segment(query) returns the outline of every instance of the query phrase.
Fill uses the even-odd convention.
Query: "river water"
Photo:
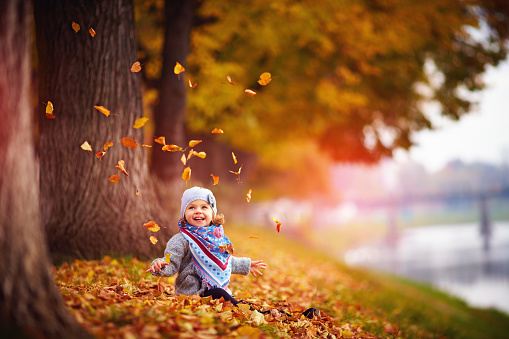
[[[479,223],[472,223],[448,225],[437,225],[405,229],[395,238],[390,241],[384,239],[372,244],[355,248],[347,251],[344,258],[347,264],[354,266],[361,266],[390,272],[416,280],[427,282],[440,289],[461,298],[472,306],[485,308],[492,307],[509,314],[509,222],[492,222],[492,231],[487,244],[480,234]]]

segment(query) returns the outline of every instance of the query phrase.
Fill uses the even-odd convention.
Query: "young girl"
[[[147,270],[156,276],[162,276],[169,277],[178,273],[175,283],[175,291],[177,295],[183,294],[188,295],[198,294],[202,297],[212,296],[213,299],[223,298],[230,301],[235,305],[239,303],[234,297],[228,286],[231,274],[254,275],[262,275],[260,269],[266,269],[266,264],[261,260],[252,262],[250,258],[240,257],[235,257],[229,253],[233,247],[231,242],[223,231],[224,216],[217,213],[216,201],[212,192],[208,189],[197,187],[193,187],[184,191],[181,202],[181,218],[179,222],[180,232],[172,237],[168,242],[164,253],[166,258],[169,256],[170,263],[163,258],[155,259]]]

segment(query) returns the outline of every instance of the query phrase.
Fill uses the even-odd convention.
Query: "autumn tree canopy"
[[[488,65],[496,65],[506,57],[509,20],[509,6],[503,1],[481,0],[472,1],[440,0],[410,2],[402,0],[386,1],[340,1],[333,0],[296,2],[280,0],[273,1],[239,2],[231,0],[218,2],[205,0],[197,2],[194,21],[208,23],[192,28],[190,51],[182,80],[186,85],[190,79],[196,88],[187,87],[188,99],[186,118],[188,131],[208,133],[212,126],[221,126],[226,132],[222,139],[237,148],[257,153],[261,158],[267,157],[267,149],[277,147],[283,154],[289,139],[298,144],[315,143],[336,161],[359,161],[372,163],[400,148],[407,149],[412,146],[412,134],[423,129],[433,128],[430,118],[423,110],[423,102],[434,101],[440,104],[444,116],[456,120],[472,109],[474,103],[467,93],[483,89],[482,75]],[[161,52],[164,42],[155,30],[147,30],[151,36],[140,33],[140,41],[149,79],[157,78],[164,56]],[[257,81],[264,71],[274,76],[268,84],[260,85]],[[138,1],[139,6],[162,6],[162,0]],[[256,93],[253,97],[246,95],[246,88]]]

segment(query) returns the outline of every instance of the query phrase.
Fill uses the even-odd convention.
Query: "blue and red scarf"
[[[184,226],[179,222],[180,231],[189,242],[190,248],[195,269],[199,276],[206,282],[209,287],[219,287],[224,289],[230,294],[232,294],[228,287],[230,281],[231,271],[231,255],[223,248],[218,247],[233,244],[224,233],[223,226],[212,225],[207,227],[195,227],[186,222]]]

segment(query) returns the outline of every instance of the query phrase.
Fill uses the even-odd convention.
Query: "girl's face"
[[[202,200],[195,200],[188,205],[185,211],[184,215],[187,222],[191,225],[197,227],[206,227],[210,225],[213,217],[213,211],[210,205],[206,201]]]

